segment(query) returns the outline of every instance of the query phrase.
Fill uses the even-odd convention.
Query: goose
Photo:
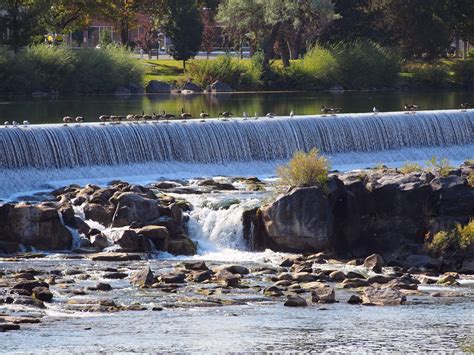
[[[19,125],[20,124],[16,121],[12,121],[12,125],[15,126]]]
[[[192,118],[192,114],[184,112],[184,108],[182,108],[181,113],[181,115],[180,115],[183,120],[185,120],[182,122],[186,122],[186,119],[191,118]]]
[[[84,118],[81,116],[77,116],[75,119],[76,123],[80,123],[79,124],[83,122],[84,122]]]
[[[211,117],[210,116],[209,114],[204,112],[205,111],[201,111],[200,116],[200,117],[204,119],[205,118]]]
[[[4,124],[5,128],[6,127],[8,126],[12,124],[8,121],[5,121]]]
[[[379,112],[379,110],[374,106],[372,110],[374,114],[378,114]]]
[[[70,116],[64,116],[62,120],[65,125],[67,125],[67,123],[69,123],[73,122],[73,118]]]
[[[273,113],[267,113],[266,116],[268,118],[274,118],[275,114]]]
[[[109,121],[111,117],[108,115],[103,115],[99,116],[99,120],[103,123],[101,124],[105,124],[108,120]]]
[[[332,112],[332,108],[328,107],[325,107],[323,104],[321,107],[321,112],[323,116],[324,116]]]
[[[468,109],[472,109],[474,106],[472,104],[466,103],[462,103],[460,106],[462,111],[464,111],[464,112]]]
[[[27,120],[24,120],[23,122],[23,126],[27,126],[31,123]]]
[[[156,121],[160,119],[161,117],[162,116],[158,115],[154,112],[152,114],[152,120],[155,120]]]
[[[256,121],[259,117],[257,112],[255,112],[254,114],[254,118]]]
[[[249,116],[247,112],[245,110],[242,115],[243,119],[243,120],[247,120]]]
[[[165,120],[166,119],[165,123],[166,123],[170,122],[168,120],[170,119],[174,119],[177,117],[174,114],[166,113],[163,109],[162,114],[163,112],[162,116]]]
[[[295,111],[291,110],[289,115],[290,115],[291,118],[295,117],[294,116],[294,112]]]
[[[142,117],[145,121],[152,120],[152,116],[150,115],[145,114],[143,110],[142,112]]]
[[[226,111],[219,113],[220,118],[221,117],[228,118],[234,115],[232,114],[234,113],[228,112],[224,112]]]
[[[404,111],[405,109],[406,113],[415,113],[419,110],[419,106],[415,104],[405,104],[404,107]]]

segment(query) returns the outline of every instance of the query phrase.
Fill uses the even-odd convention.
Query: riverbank
[[[466,254],[459,265],[459,258],[434,258],[412,247],[423,240],[411,240],[408,248],[392,243],[383,255],[365,254],[353,246],[355,257],[332,250],[310,252],[304,247],[298,252],[253,251],[243,238],[248,232],[244,215],[256,207],[284,200],[285,196],[274,202],[273,184],[254,178],[226,178],[160,181],[144,186],[115,181],[106,186],[68,186],[31,197],[44,202],[11,202],[0,207],[2,248],[21,245],[21,253],[13,249],[0,258],[0,330],[11,331],[3,350],[84,351],[100,349],[115,351],[139,348],[146,351],[159,344],[162,349],[187,349],[189,344],[204,350],[251,350],[245,344],[233,345],[225,340],[237,330],[253,347],[269,351],[279,337],[279,350],[326,350],[355,351],[364,349],[385,350],[401,349],[454,350],[469,350],[472,324],[465,312],[472,312],[474,289],[472,254]],[[425,198],[419,194],[427,189],[414,180],[428,177],[426,172],[404,173],[378,168],[339,175],[344,183],[372,182],[374,194],[384,191],[384,197],[378,198],[388,212],[405,192],[414,207]],[[471,164],[451,171],[441,189],[443,211],[458,209],[460,199],[466,208],[473,206],[461,191],[472,191],[466,180],[473,170]],[[301,336],[301,327],[316,320],[320,326],[316,340],[296,342]],[[49,341],[51,333],[60,336],[64,329],[73,330],[67,343]],[[384,341],[376,324],[393,327],[390,341]],[[213,339],[217,321],[223,338],[213,342],[192,341],[195,337]],[[329,342],[326,338],[338,327],[345,335]],[[123,329],[121,340],[105,329]],[[400,197],[386,195],[393,190],[399,190]],[[172,330],[174,335],[156,338],[157,333],[164,335]],[[303,205],[294,213],[308,213]],[[440,333],[447,334],[440,343],[436,341]],[[154,329],[153,342],[149,335],[150,326]],[[134,338],[126,336],[133,327]],[[419,337],[420,329],[430,329]],[[27,335],[30,342],[19,343]],[[381,178],[388,183],[378,187]],[[439,321],[440,314],[444,314],[442,325]],[[134,342],[139,333],[140,345]],[[372,321],[359,323],[358,318]],[[388,223],[400,220],[394,216]],[[449,198],[455,190],[457,198]],[[283,325],[276,318],[286,319]],[[406,209],[401,205],[393,210]]]

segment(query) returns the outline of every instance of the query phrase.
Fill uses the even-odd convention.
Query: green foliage
[[[407,162],[399,168],[399,171],[404,174],[408,174],[418,172],[423,172],[424,170],[424,169],[420,164],[416,163]]]
[[[6,78],[0,88],[4,92],[21,94],[30,93],[34,91],[45,91],[56,90],[62,93],[91,93],[112,92],[118,86],[123,86],[132,83],[138,84],[142,82],[143,73],[143,67],[140,62],[132,58],[130,52],[123,47],[111,45],[99,50],[91,49],[74,51],[64,46],[51,47],[42,44],[28,47],[16,54],[4,57],[0,51],[0,58],[8,58]]]
[[[474,172],[472,169],[468,174],[466,178],[467,182],[470,187],[474,188]]]
[[[293,157],[287,165],[279,167],[277,170],[277,174],[280,179],[280,184],[286,186],[306,187],[315,186],[324,187],[327,182],[330,165],[327,159],[319,154],[319,149],[314,148],[307,153],[300,151],[296,152]]]
[[[441,64],[419,63],[410,63],[405,67],[405,71],[412,73],[410,81],[414,84],[418,86],[443,87],[448,83],[449,75],[449,68],[445,65]]]
[[[449,160],[445,158],[444,159],[440,159],[434,156],[426,163],[427,165],[428,170],[437,175],[444,177],[449,175],[449,173],[453,168],[450,164]]]
[[[441,231],[433,235],[427,235],[426,240],[426,247],[432,252],[437,255],[441,255],[447,252],[454,252],[456,253],[466,251],[474,242],[474,220],[471,220],[468,224],[464,226],[457,224],[453,230],[447,231]]]
[[[196,60],[191,62],[188,66],[187,72],[195,82],[204,87],[212,83],[217,80],[220,80],[228,84],[232,87],[238,89],[254,89],[258,87],[259,83],[258,78],[258,74],[255,68],[244,65],[240,61],[229,56],[220,56],[213,60]]]
[[[356,41],[352,43],[341,43],[325,48],[318,46],[310,50],[305,57],[303,63],[303,67],[305,72],[326,86],[331,86],[335,84],[339,84],[350,89],[360,89],[378,87],[388,87],[394,85],[398,77],[398,73],[400,69],[400,59],[392,52],[372,42]]]
[[[163,30],[166,32],[172,43],[168,50],[173,59],[185,61],[195,56],[201,45],[203,27],[198,9],[194,0],[181,0],[172,3],[174,4],[168,8],[170,12],[167,21],[165,21]]]
[[[106,28],[101,30],[100,35],[99,41],[99,45],[101,48],[105,48],[109,45],[113,43],[111,31],[108,29]]]
[[[464,88],[469,89],[474,88],[474,59],[468,59],[470,60],[458,61],[454,67],[454,79],[456,83]]]

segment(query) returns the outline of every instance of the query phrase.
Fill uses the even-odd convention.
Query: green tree
[[[35,35],[43,35],[45,32],[38,19],[43,13],[47,12],[50,5],[49,0],[0,0],[0,28],[8,28],[8,35],[3,42],[16,51],[20,48],[30,43]]]
[[[218,18],[225,26],[225,34],[235,43],[240,43],[244,39],[249,40],[254,49],[261,48],[264,54],[263,64],[264,68],[268,68],[276,46],[285,66],[289,66],[290,50],[292,42],[301,40],[305,34],[316,33],[322,19],[330,19],[333,14],[333,6],[330,0],[308,0],[304,1],[284,0],[224,0],[218,7]]]
[[[179,1],[172,1],[168,3],[167,10],[167,14],[163,24],[163,29],[172,42],[168,50],[174,59],[183,61],[183,67],[185,67],[186,60],[190,59],[196,55],[201,45],[203,27],[198,9],[195,0],[181,0]]]
[[[446,10],[449,15],[449,28],[453,31],[457,47],[458,45],[458,40],[462,39],[464,43],[463,54],[463,58],[466,58],[469,51],[469,42],[474,41],[474,1],[470,0],[448,0],[446,3]],[[456,49],[459,53],[459,48]]]

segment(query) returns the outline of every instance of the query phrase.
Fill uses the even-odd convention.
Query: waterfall
[[[473,143],[474,111],[454,111],[427,111],[414,114],[395,113],[369,114],[348,114],[324,117],[311,117],[307,116],[252,120],[235,119],[225,122],[216,120],[160,123],[153,122],[137,124],[124,123],[120,124],[40,125],[9,127],[0,127],[0,169],[31,169],[70,168],[92,166],[117,166],[135,163],[160,162],[186,162],[210,164],[220,164],[232,162],[271,161],[288,159],[296,150],[308,150],[316,146],[325,154],[335,154],[349,152],[379,152],[417,147],[422,148],[468,145]]]

